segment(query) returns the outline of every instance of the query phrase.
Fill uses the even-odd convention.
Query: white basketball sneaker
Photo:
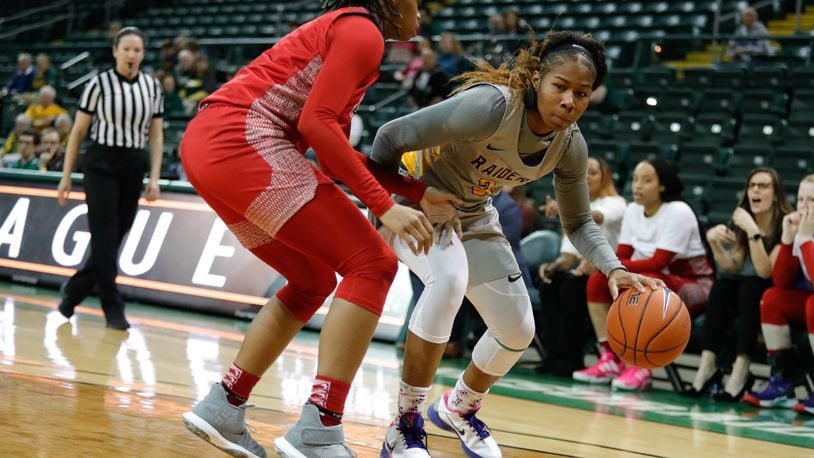
[[[470,412],[461,414],[447,407],[447,399],[452,391],[447,391],[444,395],[431,405],[428,410],[428,417],[433,424],[442,429],[456,433],[461,443],[461,447],[469,458],[496,458],[503,457],[500,449],[487,426],[476,417],[477,409]]]
[[[427,434],[424,429],[424,420],[420,413],[416,412],[405,412],[392,423],[387,431],[380,455],[381,458],[430,458],[427,447]]]

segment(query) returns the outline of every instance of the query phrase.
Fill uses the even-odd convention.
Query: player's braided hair
[[[452,79],[462,84],[454,92],[460,92],[476,84],[489,83],[505,85],[522,93],[532,86],[532,76],[536,70],[544,77],[553,67],[561,64],[570,59],[578,59],[593,71],[595,78],[592,88],[595,89],[602,84],[607,73],[604,45],[589,35],[568,31],[549,32],[542,43],[538,42],[533,34],[527,46],[520,50],[515,58],[502,64],[497,69],[484,60],[475,61],[476,69],[462,74]]]
[[[357,7],[366,8],[376,18],[379,23],[379,27],[384,30],[384,23],[390,23],[396,30],[400,30],[399,24],[393,19],[400,14],[396,11],[395,4],[389,1],[373,0],[323,0],[323,11],[326,12],[335,10],[340,8],[351,7]]]

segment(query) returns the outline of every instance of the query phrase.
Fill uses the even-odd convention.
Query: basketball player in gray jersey
[[[510,247],[503,234],[490,198],[505,186],[523,185],[553,172],[561,222],[574,246],[606,275],[614,298],[619,288],[653,286],[659,282],[626,271],[591,217],[587,180],[587,145],[575,123],[587,107],[592,90],[600,85],[607,71],[603,45],[590,37],[570,32],[551,32],[543,43],[532,42],[528,49],[521,50],[515,62],[496,69],[485,63],[457,78],[462,84],[454,97],[383,125],[375,137],[371,158],[384,165],[397,169],[405,151],[441,151],[425,166],[421,180],[428,185],[453,193],[464,202],[457,210],[463,237],[454,231],[445,232],[452,242],[433,245],[428,256],[415,256],[406,244],[385,227],[379,230],[401,260],[427,285],[412,314],[405,351],[397,417],[386,433],[381,456],[416,457],[429,456],[421,412],[462,299],[466,294],[489,327],[473,351],[471,363],[453,388],[430,406],[428,416],[435,425],[457,434],[468,457],[501,457],[501,452],[490,430],[475,416],[488,389],[514,365],[534,337],[534,322],[529,297]]]

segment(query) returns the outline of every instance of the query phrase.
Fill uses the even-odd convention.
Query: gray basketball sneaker
[[[245,422],[245,405],[237,406],[232,405],[226,398],[226,392],[221,383],[213,385],[208,395],[194,406],[191,412],[184,413],[182,418],[186,427],[192,432],[221,450],[234,457],[249,458],[262,458],[267,456],[265,450],[251,437]]]
[[[321,422],[318,408],[311,404],[305,403],[301,416],[297,423],[290,428],[283,437],[277,438],[274,443],[277,452],[281,457],[292,458],[351,458],[357,455],[344,444],[344,435],[342,425],[326,427]]]

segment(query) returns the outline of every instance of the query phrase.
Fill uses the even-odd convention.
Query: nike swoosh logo
[[[489,144],[486,146],[487,150],[496,151],[503,151],[502,149],[492,146],[492,144]]]
[[[522,274],[518,274],[515,276],[510,275],[508,276],[508,280],[510,283],[516,281],[522,277]]]

